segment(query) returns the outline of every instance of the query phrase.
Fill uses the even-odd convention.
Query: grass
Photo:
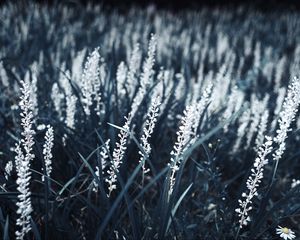
[[[30,85],[33,117],[34,141],[33,152],[35,156],[31,163],[30,198],[33,209],[30,220],[30,231],[23,239],[255,239],[280,239],[275,230],[278,225],[292,229],[299,236],[300,186],[290,187],[294,179],[299,179],[299,121],[297,99],[293,98],[295,118],[291,120],[283,154],[280,161],[273,161],[272,153],[278,149],[278,144],[273,143],[274,150],[266,157],[270,160],[264,167],[264,175],[251,204],[253,208],[249,213],[251,221],[240,229],[239,218],[235,211],[243,192],[247,191],[247,182],[257,154],[256,144],[263,144],[261,136],[269,135],[273,140],[278,134],[280,113],[286,113],[283,102],[287,94],[288,86],[300,72],[299,58],[300,14],[292,10],[264,12],[247,7],[233,8],[204,8],[198,11],[182,10],[175,13],[167,10],[131,8],[124,11],[107,9],[99,5],[83,7],[59,4],[55,6],[32,4],[23,7],[19,4],[6,3],[0,6],[1,25],[0,32],[0,170],[0,235],[2,239],[15,239],[16,223],[19,216],[17,212],[18,188],[14,146],[22,137],[20,98],[22,94],[20,90],[22,79]],[[187,119],[193,131],[183,132],[187,139],[180,152],[180,164],[176,172],[173,192],[169,195],[171,152],[175,143],[180,141],[179,128],[183,124],[184,108],[202,103],[201,110],[195,108]],[[161,101],[153,132],[146,140],[150,145],[150,154],[146,153],[145,144],[141,140],[151,103],[158,95]],[[54,145],[52,149],[52,173],[47,177],[43,153],[45,130],[42,125],[51,125],[54,130]],[[108,191],[108,168],[116,174],[116,189]],[[101,151],[110,138],[106,165],[103,166]],[[120,167],[114,167],[115,156],[122,150]],[[265,130],[260,124],[266,110],[269,114]],[[124,127],[124,116],[130,116],[129,124]],[[120,142],[120,132],[126,137],[125,145]],[[151,172],[142,173],[143,163]],[[94,58],[88,62],[88,57],[95,50]],[[87,100],[90,96],[93,101],[89,107]],[[11,161],[13,170],[6,168]],[[54,83],[58,87],[52,95]],[[211,92],[205,90],[212,84]]]

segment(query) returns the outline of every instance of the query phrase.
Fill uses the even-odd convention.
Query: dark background
[[[81,0],[36,0],[36,2],[47,4],[64,4],[76,6],[85,5],[89,2],[96,4],[101,4],[106,7],[110,8],[115,8],[126,9],[132,5],[143,7],[153,4],[158,8],[167,9],[176,11],[180,11],[182,9],[199,9],[202,7],[213,7],[217,6],[228,7],[237,7],[241,5],[247,5],[250,7],[256,8],[263,11],[284,10],[300,10],[300,0],[93,0],[89,1]],[[6,0],[6,2],[24,4],[24,5],[28,4],[28,0]],[[0,0],[1,3],[5,2]]]

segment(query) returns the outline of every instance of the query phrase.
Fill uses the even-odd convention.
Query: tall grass
[[[291,229],[299,236],[299,141],[298,130],[300,126],[299,114],[300,30],[300,14],[292,10],[277,12],[261,12],[247,7],[233,8],[204,8],[198,11],[183,10],[176,13],[151,7],[141,9],[133,7],[124,11],[106,9],[102,6],[89,4],[83,8],[73,4],[52,6],[29,4],[24,8],[17,4],[7,3],[0,6],[0,43],[0,169],[2,173],[0,188],[0,234],[3,239],[220,239],[275,239],[277,225]]]

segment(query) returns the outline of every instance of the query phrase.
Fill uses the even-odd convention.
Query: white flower
[[[291,188],[295,188],[296,186],[300,185],[300,180],[292,179],[292,181]]]
[[[53,102],[55,111],[58,113],[59,119],[63,118],[62,117],[62,102],[64,98],[64,94],[61,91],[57,83],[54,83],[52,87],[51,94],[51,98]]]
[[[118,67],[117,71],[116,76],[117,87],[118,95],[124,97],[125,93],[126,95],[125,84],[128,70],[127,67],[124,62],[121,62]],[[121,97],[120,97],[119,100],[121,104]]]
[[[263,178],[263,175],[264,167],[268,162],[266,156],[271,152],[272,148],[272,138],[267,136],[265,136],[266,141],[265,142],[258,150],[257,156],[253,165],[254,166],[251,170],[251,174],[248,178],[247,183],[246,181],[247,189],[248,189],[247,193],[242,193],[242,198],[245,198],[242,200],[240,199],[238,200],[240,207],[235,210],[238,214],[239,218],[240,228],[244,227],[243,226],[248,224],[251,220],[248,214],[250,210],[252,210],[252,198],[258,195],[257,191],[258,191],[259,184],[260,184]]]
[[[104,175],[105,174],[104,169],[106,168],[107,164],[107,160],[109,156],[108,154],[109,152],[110,147],[109,142],[110,144],[110,139],[108,139],[105,143],[105,145],[101,147],[101,150],[99,154],[100,156],[102,171],[102,175]],[[98,191],[98,184],[96,180],[97,179],[93,179],[93,191],[96,192]],[[95,174],[99,180],[100,177],[100,170],[98,166],[96,166],[96,169]]]
[[[259,146],[261,146],[263,144],[264,136],[265,131],[266,133],[268,122],[269,114],[268,110],[265,110],[262,114],[260,120],[260,124],[259,122],[257,136],[255,141],[255,145],[254,149],[257,150],[258,150]]]
[[[140,66],[141,56],[141,55],[138,44],[136,44],[131,54],[131,56],[129,60],[127,61],[129,62],[127,75],[126,76],[125,87],[130,95],[131,98],[133,93],[136,87],[136,82],[137,84],[136,78],[137,72]]]
[[[286,227],[277,226],[279,227],[277,229],[276,227],[276,232],[279,236],[280,234],[280,237],[286,240],[289,239],[294,239],[296,237],[294,232],[290,229]]]
[[[296,113],[297,113],[300,102],[300,81],[299,79],[295,77],[292,82],[289,86],[287,95],[285,99],[282,107],[282,111],[279,114],[279,119],[278,121],[279,125],[279,129],[276,130],[277,135],[274,139],[274,142],[278,144],[279,148],[277,149],[273,155],[273,159],[277,161],[281,158],[286,148],[286,146],[285,142],[287,138],[287,133],[292,130],[290,127],[292,122],[295,120]]]
[[[152,35],[149,43],[148,50],[148,55],[143,65],[143,71],[141,75],[140,84],[137,94],[134,99],[133,102],[131,112],[132,117],[134,116],[146,93],[151,83],[151,77],[153,74],[153,68],[155,60],[155,56],[157,41],[156,35]]]
[[[90,114],[90,107],[92,106],[93,102],[93,96],[97,96],[100,85],[100,57],[99,48],[95,48],[93,52],[89,55],[85,63],[85,66],[83,71],[81,84],[82,96],[82,101],[84,104],[84,110],[87,116],[91,115]]]
[[[193,126],[195,122],[196,109],[196,105],[192,105],[188,105],[184,111],[184,115],[182,116],[181,123],[179,129],[176,134],[177,134],[177,140],[171,152],[171,156],[172,156],[169,164],[168,164],[171,170],[170,182],[169,191],[169,196],[172,194],[175,183],[175,173],[179,170],[182,159],[182,156],[186,148],[186,146],[190,141],[192,137],[193,133]]]
[[[71,129],[75,129],[75,118],[76,110],[77,98],[73,93],[72,86],[69,80],[71,75],[69,71],[67,69],[60,79],[60,83],[65,93],[66,108],[66,112],[65,123],[67,127]]]
[[[116,184],[117,180],[117,175],[119,171],[120,165],[121,167],[123,157],[127,148],[126,143],[127,145],[127,140],[129,133],[128,134],[131,118],[130,113],[128,118],[124,118],[126,119],[126,121],[123,127],[126,130],[121,130],[119,134],[118,133],[119,140],[120,141],[116,143],[116,146],[113,151],[112,162],[108,170],[107,171],[108,177],[105,181],[109,184],[108,188],[109,192],[108,197],[110,196],[112,191],[117,188]]]
[[[46,125],[44,124],[40,124],[37,126],[37,130],[41,131],[45,129],[46,127]]]
[[[17,189],[19,192],[18,197],[18,201],[16,204],[18,208],[17,213],[19,216],[16,223],[21,229],[16,231],[16,239],[20,239],[23,240],[25,236],[31,229],[30,219],[31,217],[31,212],[33,211],[30,198],[31,192],[29,188],[30,181],[31,177],[30,165],[34,158],[33,150],[32,148],[35,142],[33,137],[35,132],[32,127],[34,120],[33,109],[34,107],[32,102],[31,95],[32,88],[29,82],[21,81],[22,88],[21,89],[22,94],[20,103],[19,104],[21,111],[21,125],[23,129],[21,134],[23,138],[16,144],[15,151],[16,155],[15,159],[17,175],[18,176],[16,182],[18,186]]]
[[[11,174],[11,172],[13,168],[13,166],[12,161],[11,161],[7,162],[7,163],[5,167],[5,178],[8,179],[8,178]]]
[[[49,126],[48,124],[47,129],[45,136],[45,142],[43,146],[43,152],[45,164],[45,168],[47,177],[50,177],[50,175],[52,171],[52,160],[53,156],[52,154],[52,150],[54,143],[54,132],[52,126]],[[44,181],[44,176],[42,176],[42,181]]]
[[[141,138],[142,144],[141,142],[142,149],[143,147],[144,153],[140,151],[139,152],[140,156],[141,154],[140,161],[138,162],[143,162],[142,167],[143,175],[143,179],[145,174],[147,173],[151,170],[145,167],[145,163],[144,161],[146,157],[148,157],[151,151],[151,147],[148,141],[148,138],[150,138],[156,124],[158,115],[159,107],[161,103],[160,101],[160,97],[157,96],[154,100],[151,105],[150,110],[147,115],[147,119],[143,128],[143,134]]]

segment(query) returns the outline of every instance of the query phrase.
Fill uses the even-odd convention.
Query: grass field
[[[300,239],[300,138],[299,133],[300,121],[298,112],[300,97],[300,13],[292,10],[262,12],[245,6],[234,8],[217,7],[173,12],[150,6],[146,8],[130,8],[126,10],[108,10],[98,5],[88,5],[83,8],[61,5],[13,4],[5,3],[0,8],[0,239],[14,239],[146,239]]]

